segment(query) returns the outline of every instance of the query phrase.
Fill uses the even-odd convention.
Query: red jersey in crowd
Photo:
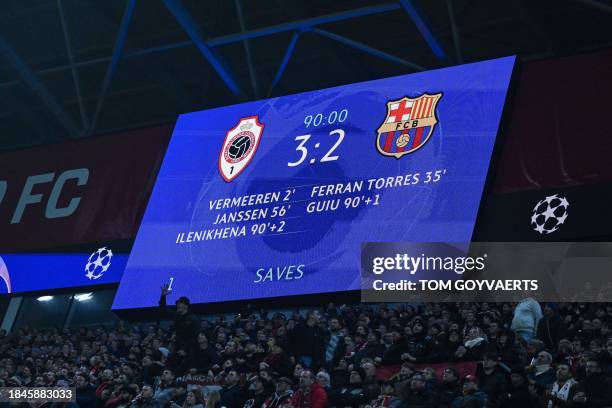
[[[310,388],[310,392],[306,393],[301,389],[294,393],[291,401],[291,405],[295,408],[325,408],[327,405],[327,394],[325,390],[317,383],[313,383]]]

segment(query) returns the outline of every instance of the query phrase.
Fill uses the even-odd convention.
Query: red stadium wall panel
[[[501,153],[494,170],[496,175],[491,194],[485,196],[473,239],[477,241],[533,241],[612,240],[612,125],[610,121],[612,90],[612,50],[591,54],[525,63],[521,69],[514,95],[507,109],[507,120],[502,140]],[[554,216],[548,216],[547,208],[552,210]]]
[[[495,183],[495,193],[507,193],[527,190],[551,188],[612,181],[612,125],[609,120],[612,104],[612,51],[568,57],[559,59],[530,62],[523,65],[518,82],[518,87],[511,103],[502,153]]]
[[[0,154],[0,252],[27,251],[38,249],[134,238],[173,128],[167,126],[140,130],[84,140]]]

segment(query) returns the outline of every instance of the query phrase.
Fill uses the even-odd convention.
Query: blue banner
[[[106,247],[101,247],[91,253],[55,253],[33,254],[0,254],[0,294],[29,292],[36,291],[114,283],[119,282],[126,265],[128,258],[127,254],[114,254],[111,249]]]

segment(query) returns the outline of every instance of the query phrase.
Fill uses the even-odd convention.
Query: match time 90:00
[[[31,401],[49,402],[52,401],[70,401],[74,399],[74,390],[69,388],[11,388],[2,388],[2,402]]]
[[[326,137],[322,139],[309,142],[313,134],[306,134],[294,137],[294,139],[298,144],[295,149],[298,156],[294,160],[287,163],[287,167],[295,167],[300,165],[305,162],[312,165],[318,162],[324,163],[338,160],[339,156],[334,153],[341,144],[345,136],[345,131],[340,128],[336,128],[327,133],[331,138]],[[305,129],[311,127],[316,128],[320,126],[333,125],[335,124],[340,125],[346,121],[349,113],[348,109],[342,109],[324,113],[318,113],[306,116],[304,120]],[[333,141],[332,145],[329,144]]]

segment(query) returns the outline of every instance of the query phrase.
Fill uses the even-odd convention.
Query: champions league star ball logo
[[[554,194],[538,202],[534,208],[531,219],[531,223],[535,230],[541,234],[549,234],[559,229],[560,227],[565,221],[568,215],[568,211],[569,203],[565,197],[561,197],[556,194]]]
[[[91,280],[95,280],[100,278],[109,268],[111,264],[111,260],[113,256],[112,250],[105,247],[101,247],[93,253],[90,256],[85,267],[86,277]]]
[[[234,128],[228,131],[222,147],[219,159],[219,170],[221,175],[226,182],[230,182],[240,174],[251,161],[258,147],[260,139],[265,125],[259,123],[258,116],[251,116],[253,117],[242,118]]]
[[[0,293],[11,293],[12,291],[10,277],[8,269],[3,259],[0,256],[0,278],[4,281],[6,289],[6,292],[3,292],[0,288]]]

